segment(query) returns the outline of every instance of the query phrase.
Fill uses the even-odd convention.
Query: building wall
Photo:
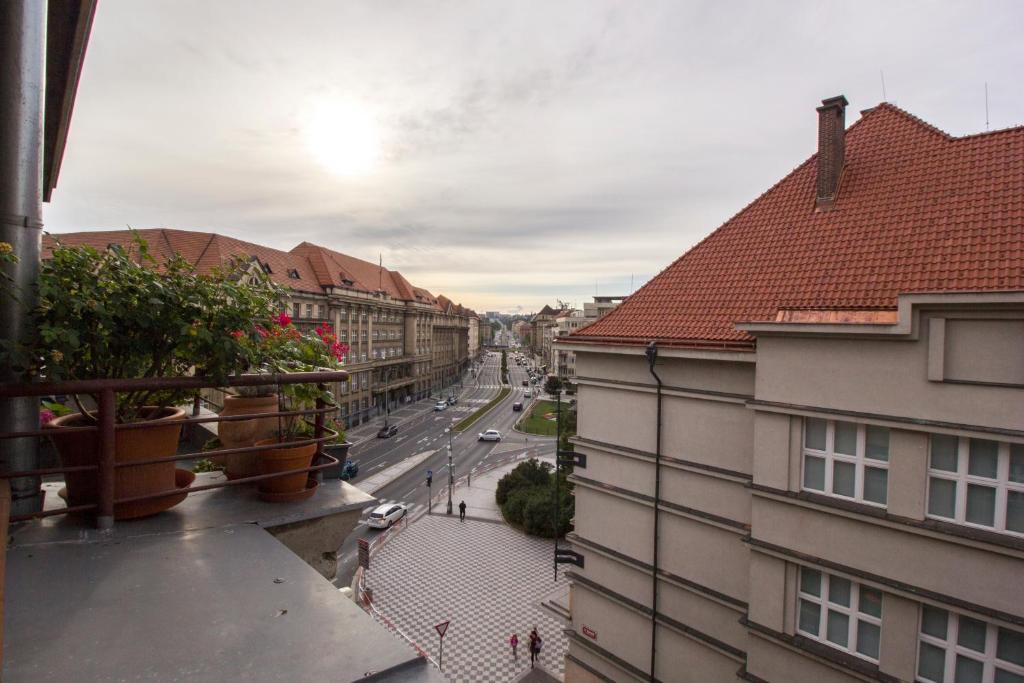
[[[764,680],[769,681],[911,681],[918,676],[919,655],[954,650],[954,645],[921,634],[922,620],[944,618],[949,629],[982,629],[992,659],[1000,646],[1024,655],[1013,635],[1024,633],[1024,534],[995,527],[1009,525],[1015,500],[1024,524],[1024,382],[1017,381],[1024,340],[1016,331],[1024,318],[1024,308],[916,310],[912,333],[898,337],[761,335],[750,363],[660,357],[656,369],[664,381],[658,597],[658,679],[668,681]],[[565,680],[584,681],[599,674],[615,680],[645,680],[649,664],[656,395],[644,356],[605,353],[597,349],[577,352],[578,410],[577,450],[587,455],[587,467],[575,469],[576,525],[571,541],[585,559],[584,569],[573,569],[572,627]],[[849,611],[828,602],[810,631],[816,598],[807,592],[815,577],[842,602],[846,593],[863,596],[864,613],[853,598]],[[853,462],[854,497],[819,490],[813,462],[821,456],[841,491],[847,462]],[[930,508],[948,499],[932,492],[932,479],[954,483],[961,495],[950,520]],[[933,457],[943,457],[955,447],[961,475],[930,469]],[[994,525],[965,523],[967,492],[978,520],[994,509]],[[993,658],[984,674],[990,682],[997,665],[1016,675],[1024,670]],[[852,626],[846,648],[837,645],[844,615]],[[868,470],[885,471],[884,484],[868,487]],[[825,425],[825,450],[815,449],[819,425]],[[988,462],[996,462],[997,479],[986,478]],[[961,647],[958,656],[979,659]],[[983,488],[995,491],[993,506]]]

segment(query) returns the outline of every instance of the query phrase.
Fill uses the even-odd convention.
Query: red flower
[[[236,339],[239,339],[245,336],[244,332],[240,330],[236,330],[232,332],[231,331],[230,335]]]
[[[286,312],[282,311],[274,320],[282,327],[286,327],[291,324],[292,320],[290,316]]]
[[[269,336],[269,332],[265,328],[260,325],[256,325],[255,328],[256,332],[260,335],[261,338],[266,338]]]

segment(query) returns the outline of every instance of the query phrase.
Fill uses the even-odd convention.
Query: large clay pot
[[[269,439],[277,433],[279,420],[276,416],[250,420],[218,422],[218,438],[224,448],[252,447],[256,442]],[[220,416],[228,416],[250,414],[275,414],[279,411],[277,395],[253,397],[231,396],[226,394]],[[214,458],[215,462],[224,464],[226,477],[231,480],[259,474],[258,456],[254,453],[241,453]]]
[[[134,462],[176,455],[185,411],[179,408],[152,408],[146,410],[146,427],[128,428],[124,425],[115,425],[115,461],[119,463]],[[55,418],[44,426],[52,431],[51,438],[65,467],[92,465],[98,462],[98,435],[96,431],[61,434],[61,428],[87,426],[92,423],[78,413]],[[120,467],[115,470],[115,498],[125,498],[172,490],[181,487],[177,484],[175,462],[166,462],[133,467]],[[95,470],[66,473],[67,503],[69,507],[96,503],[98,499],[98,474]],[[185,495],[178,493],[164,497],[115,505],[115,519],[126,519],[149,516],[170,508],[183,500]]]
[[[276,444],[280,447],[258,452],[258,458],[260,474],[268,474],[310,467],[316,451],[316,443],[296,447],[278,443],[276,439],[271,439],[256,443],[259,445],[267,445]],[[291,475],[259,481],[259,489],[261,493],[282,494],[303,492],[307,487],[307,481],[311,474],[307,472],[302,472]]]

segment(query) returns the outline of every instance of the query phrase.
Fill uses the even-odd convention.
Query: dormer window
[[[265,273],[268,274],[273,274],[273,271],[269,263],[261,263],[262,268]]]
[[[294,279],[300,279],[300,276],[298,270],[293,268],[294,269],[289,269],[288,274],[289,278]]]
[[[344,286],[350,286],[354,285],[354,281],[345,277],[343,274],[341,280]]]

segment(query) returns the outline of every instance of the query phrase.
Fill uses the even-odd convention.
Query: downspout
[[[657,618],[658,598],[659,546],[659,527],[660,483],[661,475],[660,471],[662,428],[662,381],[654,370],[658,354],[657,343],[652,341],[648,345],[645,352],[649,366],[649,371],[657,383],[656,436],[655,463],[654,508],[652,570],[651,641],[650,670],[650,682],[655,682]]]
[[[28,312],[35,306],[41,247],[42,201],[43,128],[46,2],[41,0],[5,0],[0,3],[0,154],[0,241],[10,244],[20,263],[0,266],[11,279],[18,296],[0,296],[0,340],[16,343],[30,335]],[[39,428],[39,400],[34,398],[0,399],[0,432],[33,430]],[[10,439],[0,445],[0,468],[9,471],[30,470],[38,467],[37,438]],[[22,477],[11,480],[12,494],[11,516],[35,512],[42,508],[39,477]],[[0,382],[25,382],[28,378],[8,365],[0,368]]]

